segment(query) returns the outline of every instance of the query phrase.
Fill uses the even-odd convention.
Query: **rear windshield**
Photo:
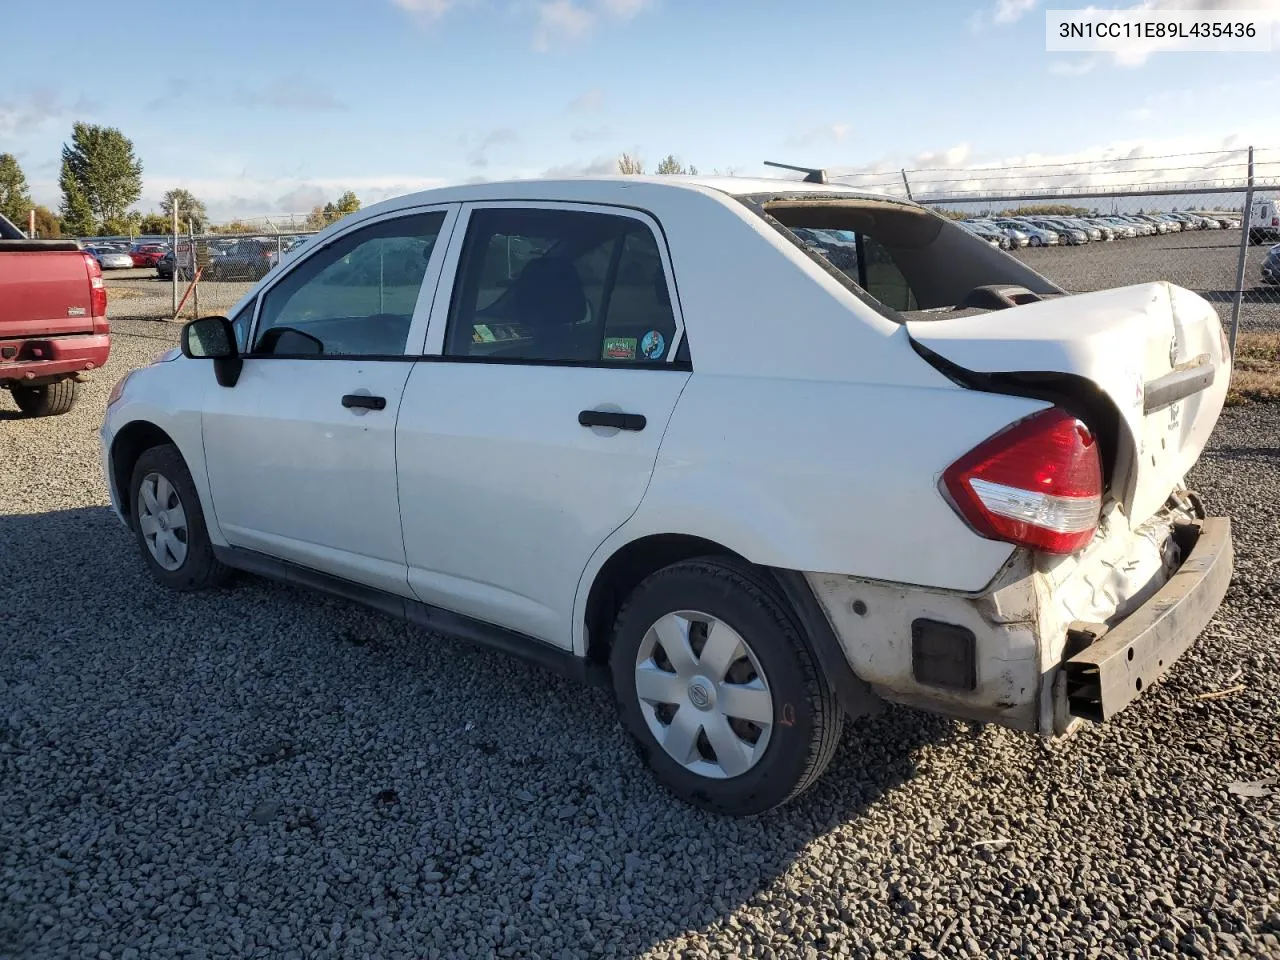
[[[903,313],[964,308],[977,288],[993,285],[1021,286],[1038,295],[1062,294],[1061,289],[1025,265],[955,223],[914,204],[881,199],[793,194],[789,195],[743,197],[744,203],[764,216],[862,298],[889,318],[901,321]]]

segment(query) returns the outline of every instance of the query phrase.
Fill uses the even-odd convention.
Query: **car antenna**
[[[827,172],[818,166],[797,166],[793,164],[781,164],[771,160],[764,160],[764,166],[780,166],[784,170],[797,170],[805,175],[804,183],[829,183]]]
[[[807,175],[803,178],[803,182],[825,184],[829,183],[826,170],[821,168],[813,168],[770,161],[764,161],[764,165],[786,169],[805,173]]]

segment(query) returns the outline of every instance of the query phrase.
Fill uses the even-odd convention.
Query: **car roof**
[[[863,191],[838,183],[819,184],[790,179],[675,175],[617,175],[558,178],[502,180],[444,186],[385,200],[361,210],[387,212],[400,208],[435,203],[498,201],[503,200],[521,201],[556,200],[561,196],[579,194],[585,186],[594,186],[599,193],[617,192],[619,199],[625,199],[629,189],[639,186],[677,191],[702,192],[712,191],[732,197],[744,197],[763,194],[787,194],[804,193],[907,202],[885,194]]]

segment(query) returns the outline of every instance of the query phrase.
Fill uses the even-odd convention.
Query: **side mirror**
[[[233,387],[238,380],[242,367],[242,360],[237,347],[234,329],[229,319],[221,315],[194,319],[183,326],[181,338],[181,350],[184,356],[191,359],[212,359],[218,383],[224,387]]]

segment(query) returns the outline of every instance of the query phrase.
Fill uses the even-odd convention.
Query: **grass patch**
[[[1238,406],[1252,402],[1280,400],[1280,332],[1246,332],[1239,335],[1237,342],[1233,373],[1226,400],[1227,406]]]

